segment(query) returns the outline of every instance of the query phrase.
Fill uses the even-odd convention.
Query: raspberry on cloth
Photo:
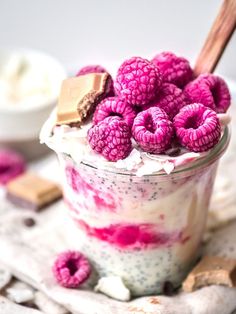
[[[53,266],[53,272],[56,279],[59,284],[64,287],[69,288],[76,288],[86,281],[90,275],[91,271],[90,265],[87,259],[83,254],[78,251],[67,251],[59,254],[56,259]]]
[[[6,184],[16,177],[21,174],[25,171],[26,165],[24,158],[18,153],[8,149],[1,149],[0,152],[0,185],[4,185]]]

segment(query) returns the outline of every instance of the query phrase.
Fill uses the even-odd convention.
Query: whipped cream
[[[56,126],[56,108],[51,114],[49,118],[45,123],[41,131],[40,138],[40,142],[45,144],[57,153],[64,153],[71,156],[76,163],[80,163],[82,162],[90,164],[100,169],[120,169],[123,171],[130,171],[134,173],[139,177],[163,171],[169,175],[176,167],[184,166],[187,163],[193,162],[198,159],[205,157],[210,152],[200,152],[202,153],[190,152],[182,147],[178,155],[179,156],[171,156],[164,154],[152,154],[141,151],[135,141],[133,141],[133,149],[128,157],[122,160],[119,160],[115,162],[108,161],[102,156],[92,150],[87,140],[87,133],[93,122],[89,122],[81,126],[81,128],[73,127],[66,125]],[[227,114],[221,114],[220,120],[223,121],[222,125],[226,125],[231,121]]]
[[[46,101],[51,98],[54,94],[52,84],[52,78],[46,66],[36,60],[31,60],[28,55],[21,53],[13,53],[8,57],[0,65],[0,107],[9,108],[23,108],[41,103]]]

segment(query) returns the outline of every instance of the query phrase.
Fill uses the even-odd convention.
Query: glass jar
[[[65,201],[78,228],[80,235],[78,239],[82,250],[91,261],[100,276],[116,275],[121,277],[133,296],[147,295],[161,292],[166,281],[170,281],[175,287],[179,286],[199,256],[199,250],[206,222],[207,213],[214,183],[219,158],[224,153],[229,141],[229,130],[227,126],[219,143],[203,158],[175,170],[170,175],[160,172],[155,174],[138,177],[131,172],[99,169],[89,164],[82,163],[76,164],[70,156],[63,154],[59,156],[64,175],[64,195]]]

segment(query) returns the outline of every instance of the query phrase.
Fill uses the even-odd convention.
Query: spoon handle
[[[216,18],[211,28],[207,38],[197,59],[194,69],[194,75],[197,76],[200,74],[208,72],[208,73],[212,73],[215,69],[229,41],[236,27],[236,0],[224,0],[222,5]]]

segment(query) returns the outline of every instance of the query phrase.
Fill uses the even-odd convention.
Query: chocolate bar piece
[[[26,173],[9,182],[6,188],[7,194],[6,192],[7,199],[16,205],[20,207],[27,208],[35,210],[38,210],[55,201],[62,197],[62,191],[60,187],[56,184],[48,180],[31,173]]]
[[[210,285],[224,285],[230,287],[236,287],[236,259],[231,259],[215,256],[205,256],[190,273],[186,279],[183,283],[183,290],[186,292],[190,292],[194,291],[199,288]]]
[[[79,126],[94,110],[96,106],[106,95],[110,84],[111,78],[108,73],[91,73],[93,74],[81,75],[83,76],[69,78],[63,81],[59,98],[57,112],[57,125],[67,124],[73,126]]]

